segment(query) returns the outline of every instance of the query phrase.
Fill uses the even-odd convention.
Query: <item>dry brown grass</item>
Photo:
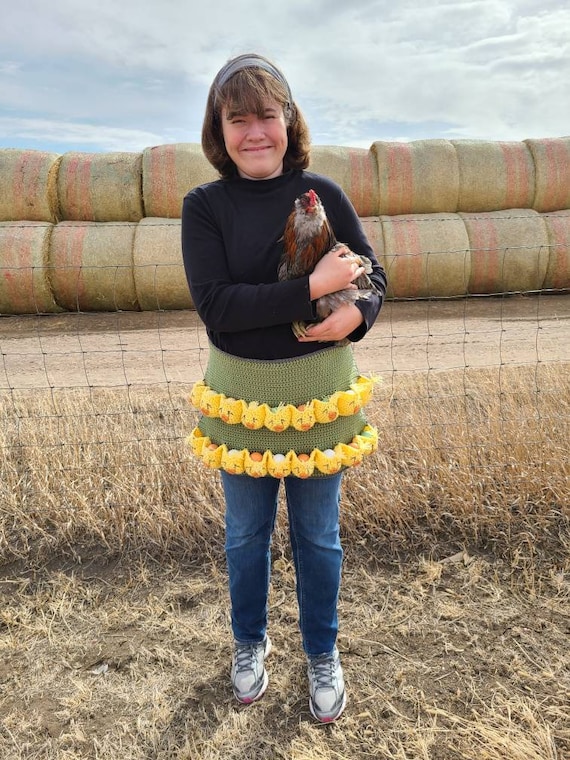
[[[228,683],[230,641],[223,554],[222,498],[216,475],[194,465],[182,441],[195,420],[181,389],[152,393],[137,389],[5,393],[1,409],[0,536],[0,757],[4,760],[167,760],[370,758],[412,760],[567,760],[570,756],[570,586],[569,477],[570,391],[565,364],[395,376],[379,385],[369,414],[380,430],[380,449],[366,464],[346,474],[343,501],[343,535],[346,552],[339,641],[349,689],[349,704],[344,718],[332,727],[317,726],[309,715],[286,525],[282,509],[275,537],[270,626],[276,650],[269,661],[270,688],[261,702],[245,710],[234,703]]]

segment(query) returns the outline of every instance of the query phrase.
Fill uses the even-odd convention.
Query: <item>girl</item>
[[[365,379],[358,376],[349,342],[360,341],[375,322],[386,291],[386,277],[367,240],[355,210],[341,188],[327,178],[307,171],[310,147],[308,129],[281,71],[264,57],[250,53],[230,60],[217,74],[209,91],[202,133],[202,148],[222,179],[193,189],[184,199],[182,214],[182,245],[185,270],[194,304],[208,331],[210,350],[205,379],[193,389],[192,400],[204,413],[190,440],[193,449],[206,463],[220,469],[226,505],[226,549],[234,642],[231,677],[234,694],[242,704],[261,698],[269,683],[264,661],[271,648],[267,627],[271,543],[281,479],[286,492],[290,538],[296,573],[299,620],[303,646],[308,659],[309,705],[314,718],[325,723],[340,717],[347,700],[337,645],[337,607],[343,558],[338,526],[342,471],[375,448],[375,431],[367,425],[360,408],[369,393]],[[296,198],[311,189],[319,195],[338,240],[344,243],[325,254],[309,275],[286,281],[277,280],[284,228]],[[321,296],[349,287],[365,271],[344,254],[351,251],[371,259],[374,290],[370,298],[343,305],[323,321],[309,326],[305,336],[295,337],[290,323],[315,321],[314,302]]]

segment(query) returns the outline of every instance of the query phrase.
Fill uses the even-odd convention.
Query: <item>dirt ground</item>
[[[289,760],[568,760],[570,756],[570,676],[568,650],[570,631],[570,591],[567,570],[538,566],[530,555],[510,562],[463,551],[436,558],[400,556],[378,545],[374,558],[351,546],[346,553],[340,611],[341,630],[339,642],[350,700],[342,719],[332,726],[318,726],[309,714],[304,660],[299,638],[292,563],[280,541],[276,542],[270,607],[270,633],[275,647],[267,663],[271,683],[262,701],[246,708],[235,703],[229,684],[230,641],[226,586],[221,563],[180,561],[160,564],[140,559],[105,563],[93,556],[16,577],[3,577],[2,658],[0,665],[0,756],[5,760]]]

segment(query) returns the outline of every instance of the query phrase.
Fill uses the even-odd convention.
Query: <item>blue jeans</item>
[[[343,554],[339,533],[339,508],[342,473],[331,476],[302,479],[294,477],[283,478],[286,491],[290,538],[296,573],[299,622],[304,650],[309,657],[333,653],[338,629],[337,607]],[[244,643],[261,642],[266,635],[271,562],[270,547],[276,518],[280,480],[272,477],[253,478],[241,475],[232,475],[221,471],[226,504],[226,552],[232,613],[232,628],[235,640]]]

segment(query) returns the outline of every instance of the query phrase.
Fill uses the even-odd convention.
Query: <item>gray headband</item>
[[[267,72],[283,85],[287,92],[289,105],[292,105],[292,94],[288,82],[280,71],[275,66],[265,59],[253,54],[245,54],[237,57],[228,62],[218,73],[215,80],[215,84],[218,89],[224,86],[233,75],[242,70],[248,68],[258,68]]]

